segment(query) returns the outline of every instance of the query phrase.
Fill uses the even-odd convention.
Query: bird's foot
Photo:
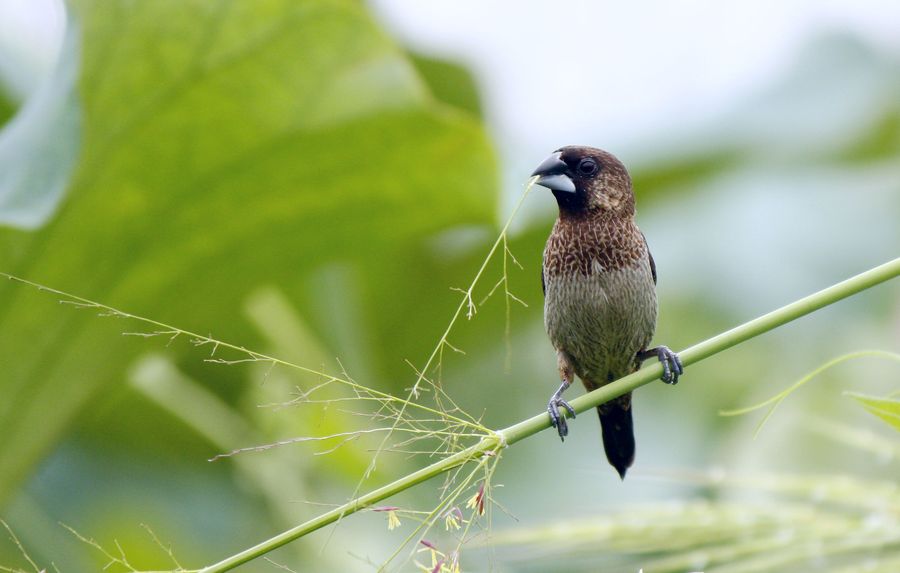
[[[548,403],[547,409],[551,419],[552,426],[556,428],[562,441],[568,433],[568,427],[565,414],[560,414],[560,406],[574,419],[576,415],[574,408],[566,401],[562,397],[562,393],[569,387],[570,383],[568,380],[564,380],[560,387],[551,397]]]
[[[677,384],[679,377],[684,371],[683,365],[678,355],[665,346],[659,346],[652,349],[642,351],[637,354],[640,363],[652,357],[656,357],[662,365],[663,369],[661,380],[668,384]]]

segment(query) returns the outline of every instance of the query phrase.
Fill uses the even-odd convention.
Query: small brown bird
[[[566,418],[558,412],[561,406],[574,418],[576,413],[561,396],[577,375],[589,391],[636,371],[644,360],[656,357],[663,365],[662,381],[674,385],[684,370],[679,357],[665,346],[648,349],[657,322],[656,267],[645,238],[635,223],[635,203],[630,176],[622,163],[610,153],[590,147],[568,146],[556,151],[533,172],[538,184],[551,190],[559,206],[559,216],[548,239],[543,255],[542,282],[545,298],[544,312],[545,326],[557,354],[561,384],[548,403],[548,413],[562,440],[569,433]],[[634,459],[635,449],[630,393],[598,407],[605,451],[609,462],[623,479]]]

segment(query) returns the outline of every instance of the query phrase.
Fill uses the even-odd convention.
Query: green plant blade
[[[0,229],[0,264],[3,270],[111,303],[135,312],[249,344],[246,323],[236,318],[244,296],[260,285],[275,283],[296,289],[310,273],[336,261],[378,260],[404,246],[460,224],[490,224],[497,192],[494,153],[478,120],[431,97],[407,55],[390,40],[357,2],[192,2],[148,0],[125,3],[83,0],[71,4],[84,39],[78,86],[83,110],[83,138],[76,176],[56,214],[38,231]],[[123,325],[97,319],[91,312],[73,312],[7,283],[0,285],[0,428],[8,444],[0,452],[0,502],[4,501],[78,416],[88,414],[92,396],[121,384],[126,367],[147,345],[120,335]]]
[[[867,411],[871,413],[890,425],[895,429],[900,431],[900,400],[885,398],[880,398],[853,392],[846,392],[845,394],[859,401]]]

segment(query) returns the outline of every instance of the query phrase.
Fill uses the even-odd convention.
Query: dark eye
[[[580,175],[589,176],[595,174],[598,170],[598,165],[596,161],[592,158],[585,158],[580,161],[577,166],[577,170]]]

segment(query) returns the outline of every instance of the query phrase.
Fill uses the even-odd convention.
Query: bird
[[[611,153],[588,146],[566,146],[558,149],[531,173],[535,183],[550,190],[558,203],[559,213],[543,251],[542,276],[545,327],[556,354],[561,384],[549,400],[547,408],[552,423],[563,442],[569,431],[564,410],[575,419],[575,410],[561,397],[577,375],[588,392],[637,370],[645,360],[655,358],[662,363],[662,381],[675,385],[684,370],[680,357],[666,346],[649,347],[657,325],[656,266],[645,237],[635,222],[635,199],[630,176],[624,165]],[[631,392],[597,407],[606,457],[623,480],[635,457]]]

